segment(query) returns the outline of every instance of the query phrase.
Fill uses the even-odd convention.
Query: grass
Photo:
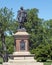
[[[0,64],[2,64],[3,60],[0,56]]]
[[[52,65],[52,61],[46,61],[48,62],[44,62],[44,65]]]
[[[49,63],[45,62],[44,65],[51,65],[51,63]]]

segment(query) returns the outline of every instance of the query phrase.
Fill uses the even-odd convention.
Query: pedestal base
[[[6,62],[2,64],[5,65],[43,65],[43,63],[37,62],[21,62],[13,63],[9,62],[11,63],[7,62],[9,63]]]
[[[29,53],[31,52],[14,52],[12,56],[13,58],[14,59],[9,59],[9,61],[2,64],[5,65],[43,65],[43,63],[37,62],[36,61],[34,58],[34,55],[32,54]]]
[[[36,60],[34,60],[34,59],[34,55],[32,54],[29,53],[31,52],[25,52],[27,51],[23,52],[22,51],[20,52],[14,52],[13,55],[15,60],[33,60],[36,62]]]

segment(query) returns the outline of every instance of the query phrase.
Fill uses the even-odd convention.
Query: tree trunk
[[[8,56],[6,46],[5,41],[5,37],[3,31],[1,35],[2,45],[2,50],[4,51],[3,56],[3,61],[6,62],[8,61]]]

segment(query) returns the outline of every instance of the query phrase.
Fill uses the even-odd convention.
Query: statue
[[[27,20],[27,13],[23,8],[22,6],[18,12],[17,18],[18,20],[18,28],[20,29],[24,27],[24,22],[28,21]]]

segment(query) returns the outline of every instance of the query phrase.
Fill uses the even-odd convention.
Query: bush
[[[48,58],[50,50],[50,46],[48,45],[39,45],[35,50],[35,56],[38,62],[39,61],[45,62]]]

